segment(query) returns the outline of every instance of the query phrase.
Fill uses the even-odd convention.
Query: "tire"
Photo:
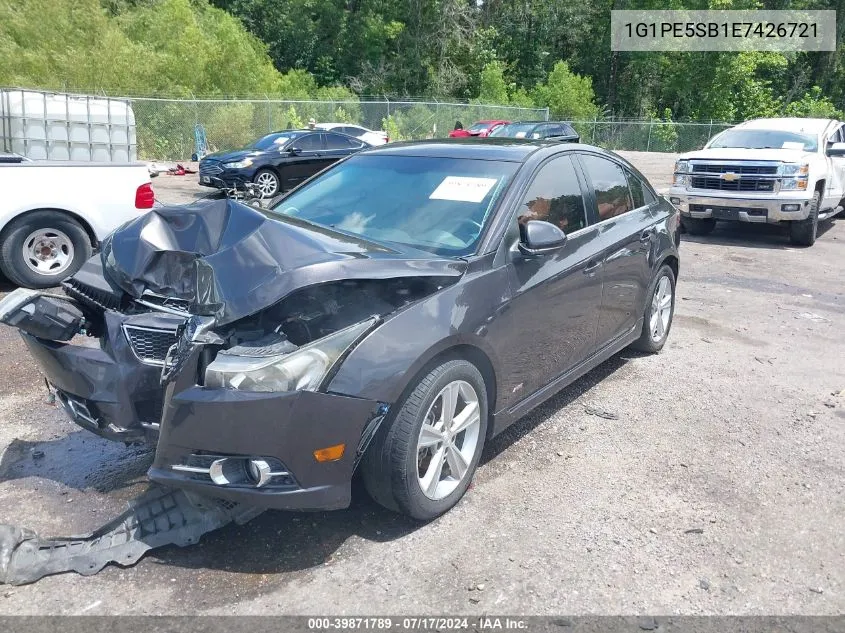
[[[0,268],[7,278],[18,286],[37,289],[53,287],[76,272],[92,254],[92,246],[88,234],[78,222],[62,211],[42,210],[28,213],[15,219],[7,225],[0,237]],[[30,256],[26,257],[24,253],[25,248]],[[36,256],[42,252],[44,257]]]
[[[643,328],[639,339],[630,346],[634,349],[649,353],[658,353],[664,346],[670,331],[674,315],[676,278],[670,266],[664,264],[658,271],[649,287],[644,314]],[[665,278],[668,283],[668,289],[671,294],[668,306],[668,323],[658,315],[657,320],[652,323],[655,312],[658,308],[661,295],[661,283]],[[655,331],[655,324],[663,331]],[[664,284],[663,289],[667,288]]]
[[[400,402],[376,434],[361,463],[361,474],[368,494],[380,505],[418,520],[430,520],[444,513],[457,504],[468,488],[482,452],[487,430],[487,391],[483,377],[474,365],[464,360],[448,360],[431,370],[417,382],[412,391]],[[446,449],[449,440],[440,441],[434,445],[420,449],[421,431],[425,420],[431,421],[435,431],[443,418],[438,414],[443,410],[444,392],[458,388],[460,393],[456,401],[457,420],[461,414],[472,410],[472,405],[465,399],[466,395],[475,396],[477,421],[469,428],[453,436],[454,446],[460,446],[466,468],[461,478],[457,480],[452,474],[451,465],[458,456]],[[421,478],[420,469],[432,483],[424,490],[425,476]],[[442,463],[440,475],[435,479],[437,463]],[[433,460],[440,455],[451,455],[450,459]]]
[[[790,222],[789,227],[789,232],[790,242],[795,245],[808,247],[813,245],[816,241],[818,225],[818,217],[821,193],[816,190],[810,203],[809,217],[804,220]]]
[[[262,198],[271,198],[277,195],[281,192],[281,182],[277,173],[270,169],[265,168],[258,171],[253,178],[253,182],[257,184],[261,190]]]
[[[712,218],[694,218],[682,217],[682,223],[687,231],[692,235],[706,235],[711,233],[714,229],[716,225],[716,220]]]

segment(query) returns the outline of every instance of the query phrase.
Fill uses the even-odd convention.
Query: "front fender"
[[[435,357],[451,349],[464,345],[480,350],[488,359],[499,382],[501,362],[487,336],[488,326],[499,315],[509,299],[509,283],[503,267],[462,278],[459,282],[432,295],[394,314],[365,338],[346,358],[328,386],[330,392],[392,403],[396,402],[414,377]]]

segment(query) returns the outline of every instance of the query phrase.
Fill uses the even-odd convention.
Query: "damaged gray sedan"
[[[678,265],[678,215],[624,159],[591,146],[474,138],[464,141],[389,145],[345,159],[287,195],[273,210],[261,211],[227,200],[157,209],[122,226],[103,243],[101,252],[64,284],[65,296],[19,289],[0,303],[0,321],[18,328],[59,403],[76,423],[103,437],[130,443],[148,441],[157,447],[149,478],[166,486],[254,507],[303,510],[344,508],[350,503],[351,479],[357,468],[376,502],[423,521],[438,516],[458,502],[469,485],[486,441],[588,370],[630,344],[652,353],[662,349],[671,327]]]

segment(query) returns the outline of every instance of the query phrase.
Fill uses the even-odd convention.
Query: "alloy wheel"
[[[481,422],[478,394],[467,381],[457,380],[446,385],[435,398],[424,417],[417,443],[417,475],[420,488],[425,496],[433,500],[440,500],[451,494],[466,477],[478,446]]]
[[[673,297],[672,286],[669,277],[664,275],[659,281],[654,291],[649,326],[652,340],[656,343],[662,340],[668,330],[672,314],[672,307]]]
[[[273,174],[269,172],[262,172],[256,177],[255,182],[263,198],[272,197],[277,192],[278,186],[278,178]]]

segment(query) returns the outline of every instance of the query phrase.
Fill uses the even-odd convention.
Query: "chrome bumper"
[[[715,218],[721,220],[760,223],[773,223],[806,219],[809,214],[809,205],[812,198],[806,197],[806,192],[800,192],[802,197],[789,197],[782,195],[776,198],[718,197],[694,194],[684,190],[670,189],[667,196],[684,217],[697,218]],[[793,211],[783,211],[783,205],[798,205],[798,209]]]

